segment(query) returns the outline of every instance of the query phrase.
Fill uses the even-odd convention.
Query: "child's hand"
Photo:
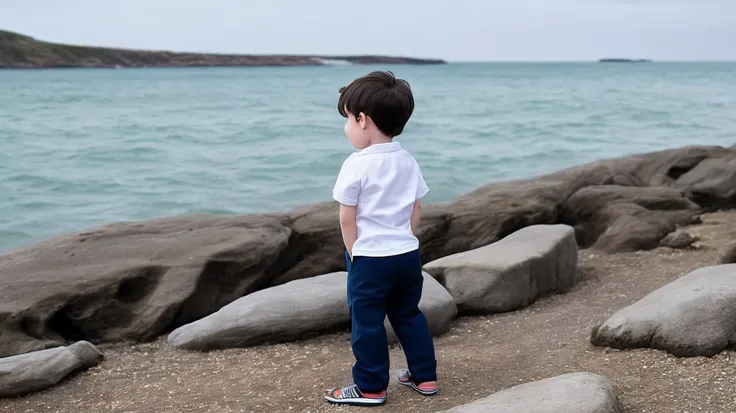
[[[352,260],[350,253],[347,251],[346,250],[345,255],[347,271],[349,272],[351,268]]]

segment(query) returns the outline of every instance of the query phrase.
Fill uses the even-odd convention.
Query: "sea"
[[[398,65],[335,65],[316,67],[281,67],[1,70],[0,80],[0,254],[44,239],[116,221],[134,221],[181,214],[204,213],[228,215],[286,211],[296,207],[330,199],[332,187],[342,162],[353,150],[343,132],[344,120],[337,112],[338,89],[357,77],[374,70],[391,70],[412,85],[416,101],[415,113],[398,141],[417,158],[430,189],[426,203],[448,201],[490,182],[528,177],[599,159],[695,144],[728,146],[736,143],[736,63],[654,63],[460,63],[426,66]]]

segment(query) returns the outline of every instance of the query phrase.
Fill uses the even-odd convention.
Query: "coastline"
[[[373,64],[402,64],[423,65],[448,64],[443,59],[374,55],[287,55],[283,54],[263,55],[179,52],[128,49],[122,48],[81,46],[40,41],[26,35],[0,30],[0,69],[104,68],[109,69],[136,68],[211,67],[247,67],[324,66],[348,64],[352,65]]]
[[[9,372],[0,383],[0,391],[33,385],[21,398],[0,400],[0,405],[29,412],[44,411],[51,403],[66,413],[87,405],[92,413],[111,409],[173,411],[192,407],[225,411],[328,411],[318,389],[349,379],[349,369],[336,369],[336,364],[349,366],[351,354],[346,343],[349,318],[344,307],[344,287],[333,281],[328,290],[323,283],[343,276],[345,263],[335,203],[329,202],[300,207],[288,213],[228,217],[204,215],[177,216],[138,222],[114,223],[48,239],[0,255],[0,286],[5,311],[0,314],[0,361]],[[429,297],[438,313],[423,310],[431,322],[440,324],[436,337],[441,376],[448,395],[419,403],[417,399],[393,396],[387,412],[400,405],[406,411],[438,411],[523,383],[576,371],[596,372],[615,381],[627,412],[660,406],[683,410],[696,400],[714,408],[728,405],[709,383],[733,374],[728,346],[707,360],[674,357],[651,343],[634,342],[615,350],[591,339],[604,317],[694,270],[715,265],[730,256],[723,246],[736,239],[735,146],[689,146],[602,160],[527,179],[487,184],[450,203],[427,205],[419,229],[424,268],[442,298]],[[86,349],[86,359],[65,358],[72,366],[44,362],[45,350],[71,353],[74,346]],[[693,382],[679,390],[690,398],[665,393],[671,374],[692,374]],[[497,290],[507,304],[482,310],[466,298],[484,292],[480,302],[492,304]],[[402,364],[400,349],[391,348],[394,371]],[[482,284],[495,277],[483,277],[490,271],[506,281],[495,285]],[[283,388],[297,388],[298,400],[283,397]],[[54,378],[46,382],[28,379],[27,372]],[[646,374],[631,369],[641,365],[651,368]],[[109,394],[104,403],[93,403],[101,394]],[[563,230],[564,237],[550,235]]]
[[[12,329],[0,357],[62,344],[68,338],[85,339],[94,338],[99,342],[153,339],[169,329],[207,316],[233,300],[259,290],[345,269],[342,241],[334,201],[306,205],[284,213],[230,216],[212,215],[181,215],[136,222],[115,222],[54,237],[1,253],[0,288],[16,287],[8,291],[6,320],[0,315],[0,329]],[[573,226],[579,248],[613,253],[657,248],[665,237],[682,225],[693,223],[701,213],[720,208],[732,208],[736,203],[730,191],[731,159],[736,159],[736,150],[717,146],[691,146],[626,156],[574,166],[534,178],[487,184],[451,202],[426,205],[418,231],[424,263],[493,243],[527,226],[559,224]],[[123,289],[121,298],[157,308],[148,312],[107,301],[108,289],[128,279],[134,280],[130,291]],[[19,274],[31,274],[41,283],[52,282],[54,291],[16,286]],[[100,311],[116,313],[118,318],[130,321],[121,331],[97,316]],[[14,314],[45,320],[38,331],[30,331]],[[166,292],[172,282],[192,285],[171,295]],[[234,275],[225,287],[218,278],[223,271]],[[75,280],[85,278],[91,290],[78,290]],[[168,272],[182,272],[176,281],[165,276]],[[148,298],[162,293],[155,304]],[[93,271],[90,262],[103,266]],[[118,275],[106,279],[105,273]],[[83,306],[75,310],[73,303]]]

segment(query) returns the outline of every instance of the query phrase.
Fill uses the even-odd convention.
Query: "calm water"
[[[46,237],[109,222],[197,212],[224,214],[282,211],[296,206],[328,199],[340,164],[351,150],[342,130],[344,121],[336,112],[337,89],[354,78],[378,67],[332,67],[304,68],[250,68],[0,71],[0,251],[32,243]],[[418,158],[431,191],[427,202],[447,201],[490,181],[526,177],[601,158],[691,144],[736,144],[736,64],[672,64],[455,64],[443,66],[391,66],[398,75],[411,81],[418,107],[400,142]]]

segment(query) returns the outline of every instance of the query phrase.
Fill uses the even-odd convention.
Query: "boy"
[[[328,390],[324,396],[331,403],[371,406],[385,404],[389,379],[389,354],[384,319],[387,315],[405,352],[409,369],[399,375],[398,382],[427,396],[437,393],[436,362],[432,337],[425,317],[418,307],[423,287],[423,278],[418,239],[415,235],[420,215],[420,200],[428,191],[417,162],[393,138],[401,134],[414,109],[414,99],[408,83],[389,72],[372,72],[341,88],[337,111],[346,119],[345,132],[356,151],[344,162],[333,190],[333,198],[340,203],[340,224],[348,261],[348,302],[352,323],[351,340],[355,361],[352,369],[354,385]]]

